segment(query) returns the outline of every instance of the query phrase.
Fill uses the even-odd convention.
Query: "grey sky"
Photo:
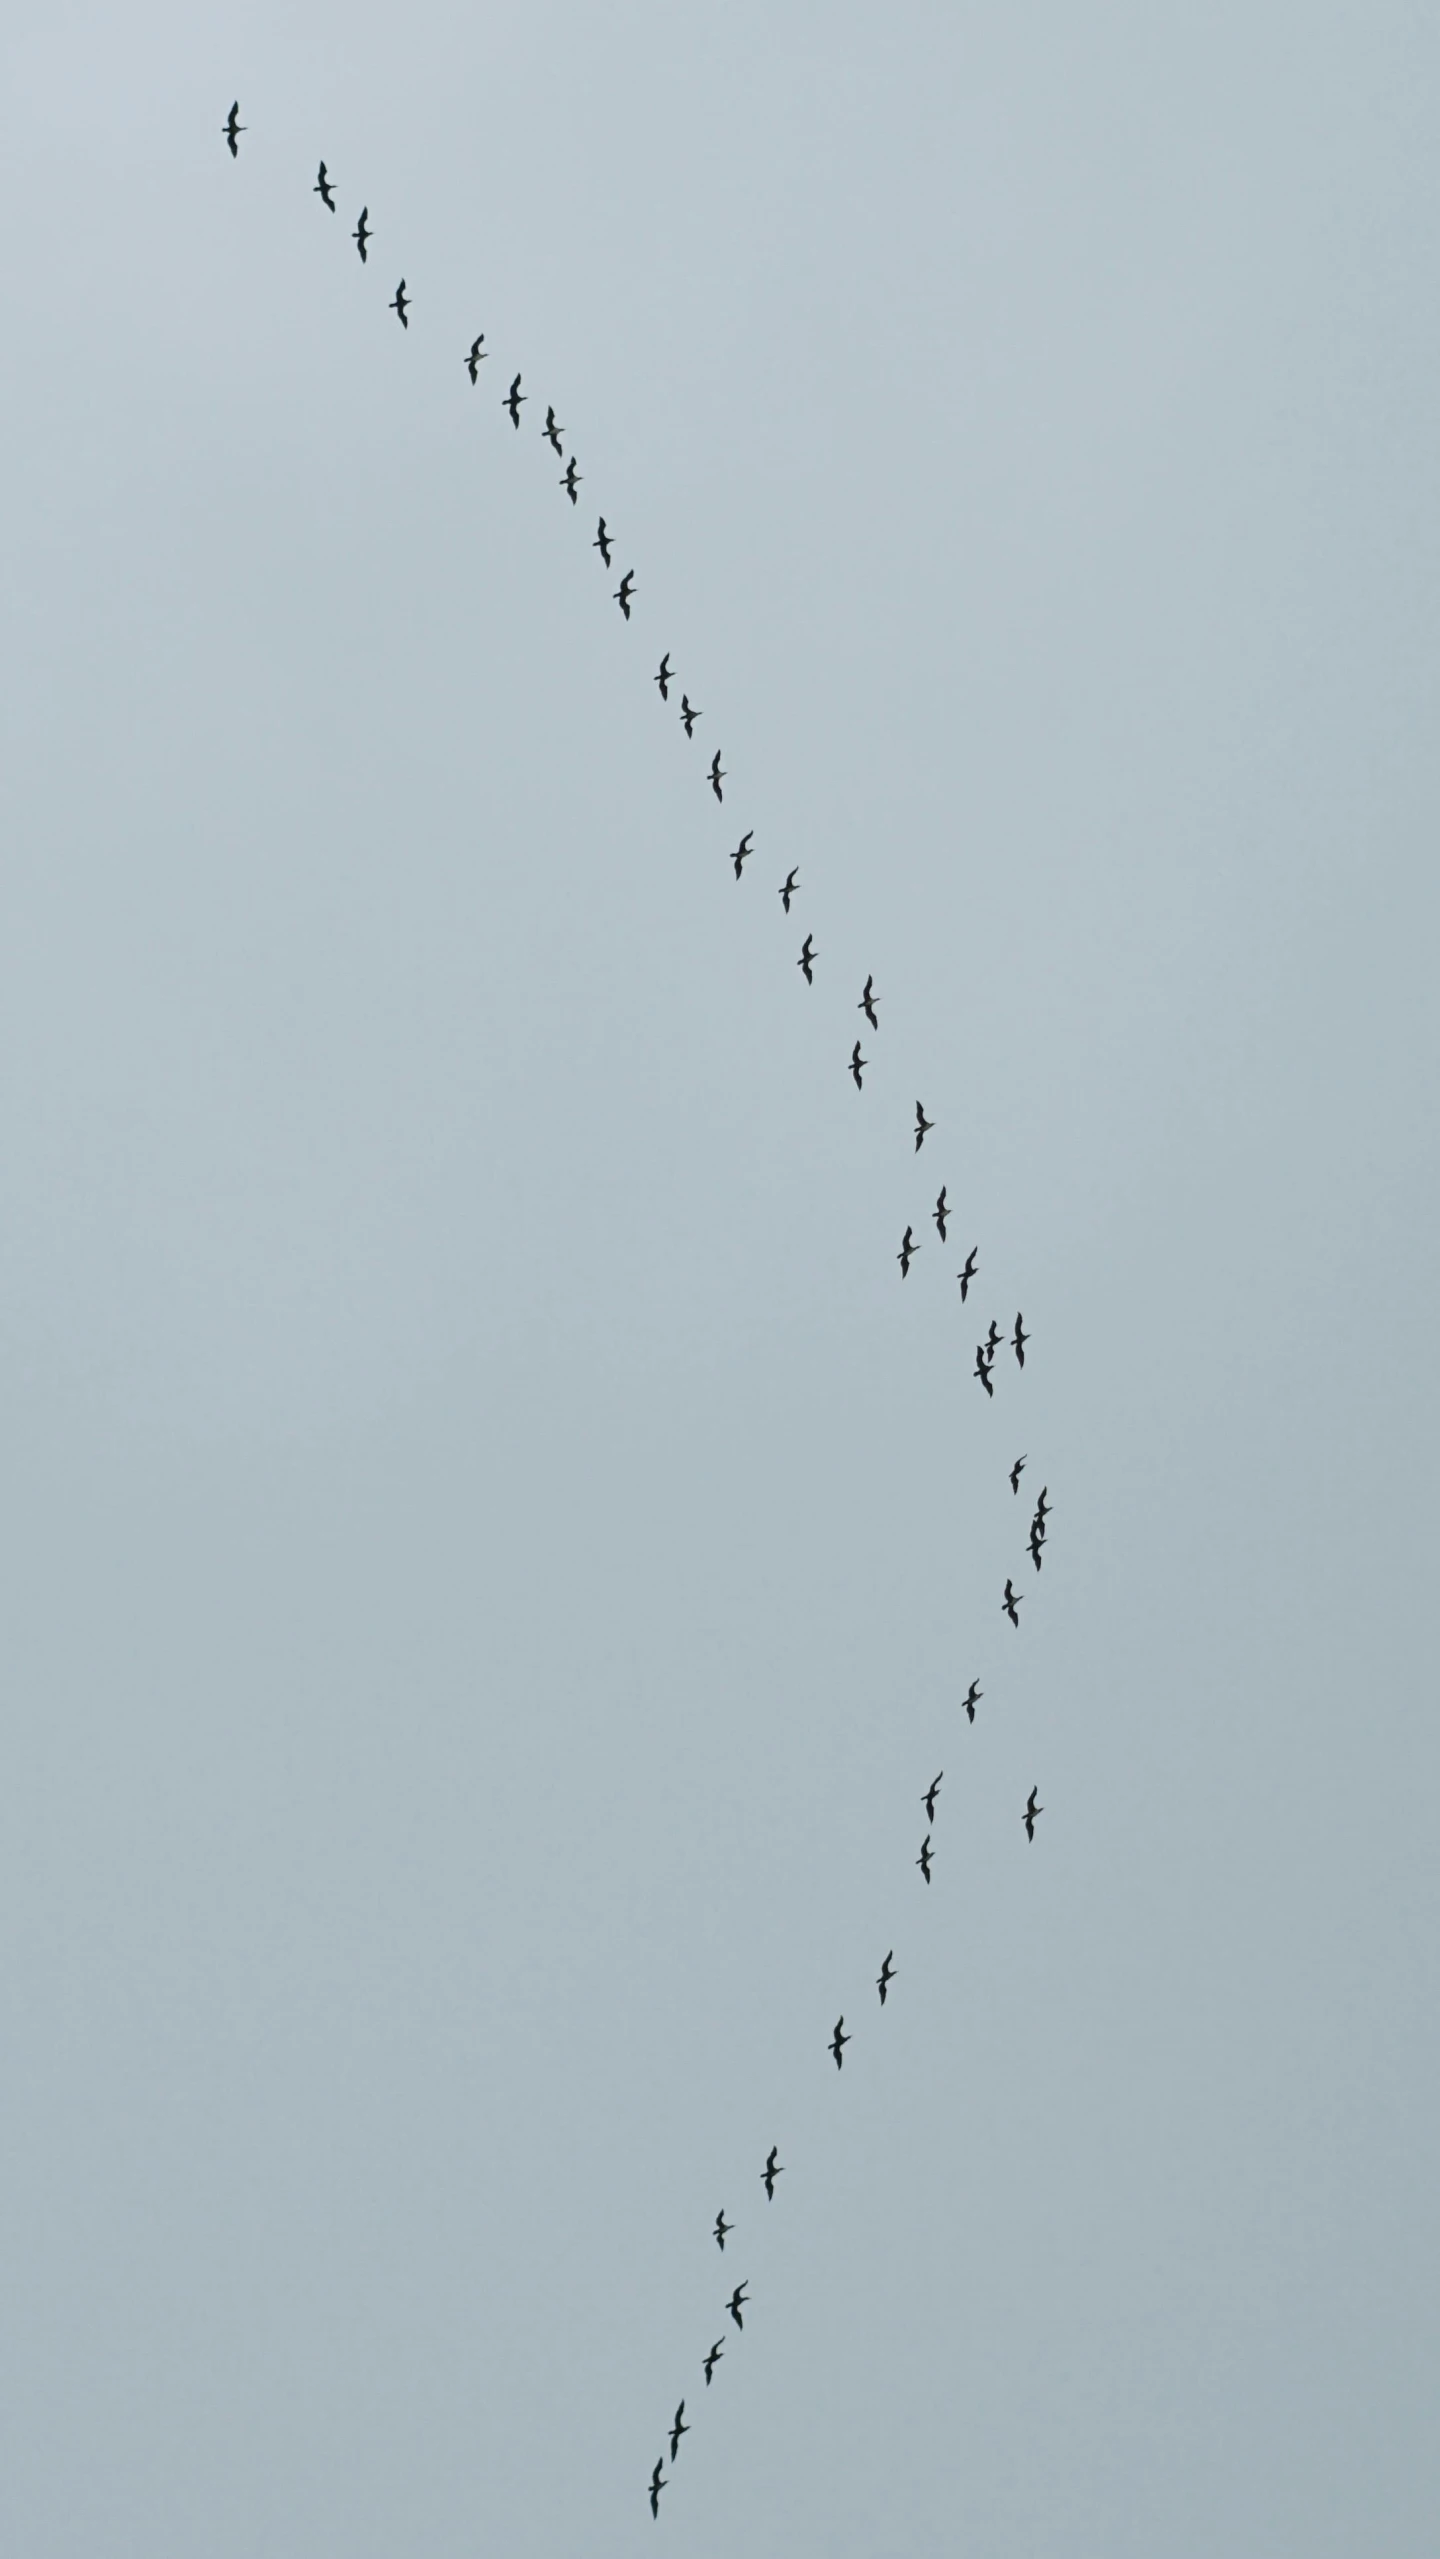
[[[6,1586],[0,1906],[5,2022],[0,2540],[19,2559],[379,2559],[655,2549],[643,2488],[680,2393],[692,2422],[659,2529],[689,2559],[864,2559],[908,2547],[1008,2559],[1419,2559],[1437,2546],[1434,1541],[1437,28],[1413,6],[660,8],[104,10],[15,0],[3,35],[7,541],[0,1040]],[[970,1375],[976,1332],[1023,1305],[1035,1350],[988,1406]],[[1056,1504],[1038,1583],[1004,1475],[1020,1449]],[[602,506],[638,589],[627,629],[589,542]],[[844,1074],[867,970],[885,998],[862,1097]],[[649,680],[665,647],[705,714],[691,746]],[[573,514],[538,428],[552,398],[585,478]],[[933,1887],[918,1880],[922,1788],[944,1767]],[[517,438],[499,404],[517,365],[532,399]],[[856,2037],[838,2083],[824,2046],[839,2009]],[[945,1180],[954,1252],[924,1222]],[[998,1592],[1024,1566],[1018,1636]]]

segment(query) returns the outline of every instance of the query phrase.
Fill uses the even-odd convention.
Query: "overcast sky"
[[[686,2559],[876,2559],[906,2549],[1010,2559],[1430,2559],[1437,2515],[1435,1466],[1439,28],[1409,0],[509,7],[11,3],[3,35],[5,670],[0,699],[0,1181],[4,1419],[0,2540],[15,2559],[608,2559],[661,2546],[644,2491],[680,2396],[690,2424],[657,2530]],[[1034,1346],[975,1382],[975,1338],[1021,1308]],[[664,649],[702,714],[693,744],[650,680]],[[583,479],[573,511],[540,427],[551,401]],[[1054,1504],[1041,1574],[1024,1550],[1039,1485]],[[914,1866],[940,1769],[930,1889]]]

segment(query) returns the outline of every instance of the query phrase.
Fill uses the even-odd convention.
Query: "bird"
[[[984,1693],[977,1681],[972,1680],[968,1693],[963,1703],[969,1722],[974,1723],[976,1706]]]
[[[601,553],[603,565],[608,569],[612,563],[610,545],[605,520],[603,516],[598,521],[597,535],[591,545]]]
[[[788,916],[790,910],[791,900],[798,887],[798,868],[792,868],[778,893],[782,900],[784,911]]]
[[[478,382],[478,366],[481,361],[487,360],[487,352],[483,345],[484,332],[481,332],[473,342],[468,355],[463,361],[468,372],[473,386]]]
[[[895,1976],[895,1968],[893,1964],[893,1949],[886,1953],[881,1973],[877,1978],[877,1986],[882,2007],[886,2002],[889,1983]]]
[[[232,158],[238,158],[238,135],[248,129],[239,124],[238,118],[238,99],[232,105],[222,131],[227,141]]]
[[[326,163],[322,160],[319,164],[317,181],[312,191],[319,195],[326,208],[333,213],[336,208],[335,200],[328,177]]]
[[[947,1221],[949,1212],[947,1207],[946,1186],[942,1186],[932,1216],[933,1220],[936,1224],[941,1242],[947,1241]]]
[[[580,479],[575,458],[572,454],[560,484],[567,492],[573,506],[578,504],[578,487]]]
[[[1012,1346],[1019,1364],[1023,1369],[1025,1344],[1032,1337],[1024,1332],[1022,1315],[1017,1312],[1014,1334],[1012,1338]]]
[[[362,263],[368,262],[368,242],[373,233],[368,223],[368,207],[362,207],[358,225],[352,236],[356,243]]]
[[[649,2487],[649,2497],[652,2515],[658,2520],[659,2498],[664,2489],[669,2483],[662,2478],[663,2456],[655,2464]]]
[[[563,457],[563,448],[560,439],[564,431],[557,423],[553,405],[548,405],[543,433],[550,442],[557,455]]]
[[[1002,1607],[1013,1625],[1018,1629],[1018,1608],[1022,1595],[1014,1591],[1011,1577],[1006,1578]]]
[[[670,653],[667,651],[662,658],[658,671],[653,680],[658,687],[662,701],[669,701],[669,685],[671,680]]]
[[[1035,1569],[1039,1571],[1042,1566],[1043,1531],[1038,1522],[1032,1522],[1029,1540],[1029,1549]]]
[[[736,2326],[743,2331],[743,2307],[748,2305],[748,2279],[736,2287],[726,2306]]]
[[[619,603],[624,617],[628,621],[630,617],[630,600],[634,587],[634,571],[623,573],[620,585],[613,598]]]
[[[1035,1821],[1043,1812],[1044,1808],[1037,1803],[1038,1787],[1032,1787],[1022,1819],[1027,1835],[1027,1839],[1033,1843]]]
[[[918,1154],[928,1131],[936,1124],[925,1116],[922,1105],[917,1099],[916,1108],[915,1150]]]
[[[867,976],[863,992],[856,1009],[862,1009],[871,1027],[878,1030],[878,1020],[874,1005],[878,1001],[873,992],[873,974]]]
[[[707,2388],[711,2384],[715,2365],[723,2358],[723,2340],[716,2340],[704,2359],[703,2366]]]
[[[962,1304],[967,1299],[969,1283],[975,1274],[978,1262],[978,1248],[971,1248],[964,1269],[958,1276],[961,1288]]]
[[[988,1397],[993,1398],[994,1390],[990,1372],[994,1359],[987,1358],[985,1345],[978,1344],[976,1354],[976,1366],[973,1373],[982,1384]]]
[[[681,2437],[691,2429],[683,2422],[683,2413],[685,2402],[683,2397],[675,2413],[670,2432],[670,2455],[673,2466],[678,2456],[678,2447]]]
[[[766,2188],[767,2200],[773,2202],[775,2179],[784,2172],[783,2165],[778,2162],[778,2145],[772,2145],[764,2169],[761,2173],[761,2181]]]
[[[748,830],[742,837],[731,859],[733,863],[737,882],[741,877],[744,863],[750,856],[752,842],[753,830]]]
[[[681,717],[687,739],[693,738],[694,723],[703,714],[689,703],[688,695],[682,692],[681,709]]]
[[[1037,1515],[1042,1521],[1047,1517],[1052,1506],[1048,1499],[1048,1487],[1042,1486],[1037,1503]]]
[[[813,961],[817,955],[813,945],[813,935],[807,934],[797,965],[803,971],[807,984],[813,984]]]
[[[838,2070],[843,2067],[843,2047],[852,2039],[843,2032],[843,2012],[838,2019],[828,2047],[834,2058]]]
[[[935,1777],[921,1799],[927,1814],[927,1821],[933,1825],[936,1804],[943,1777],[943,1769]]]
[[[931,1856],[930,1835],[927,1831],[919,1856],[916,1862],[928,1887],[931,1879]]]
[[[713,2235],[719,2248],[723,2254],[726,2237],[735,2225],[726,2220],[722,2207],[717,2215]]]
[[[913,1255],[921,1248],[913,1240],[913,1230],[908,1224],[903,1236],[901,1248],[896,1257],[900,1264],[903,1279],[907,1277]]]
[[[723,792],[720,785],[725,777],[721,764],[720,750],[717,750],[712,761],[709,776],[711,786],[718,803],[723,801]]]
[[[522,376],[518,371],[502,404],[508,409],[513,424],[518,432],[520,422],[518,413],[519,407],[529,397],[521,392],[520,385]]]
[[[388,307],[396,312],[402,326],[408,330],[408,301],[405,280],[403,276],[399,283],[396,295]]]
[[[862,1071],[868,1063],[861,1055],[860,1044],[858,1038],[854,1044],[849,1070],[858,1090],[863,1090]]]
[[[1013,1495],[1018,1495],[1019,1480],[1026,1463],[1026,1457],[1022,1454],[1015,1462],[1010,1473],[1009,1479]]]
[[[993,1358],[1002,1338],[999,1327],[992,1319],[988,1329],[986,1344],[986,1349],[989,1356]]]

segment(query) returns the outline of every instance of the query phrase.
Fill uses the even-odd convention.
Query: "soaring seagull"
[[[511,416],[513,425],[518,432],[520,423],[518,411],[520,406],[529,397],[520,390],[522,375],[518,371],[502,404],[506,408]]]
[[[691,2429],[682,2421],[685,2402],[683,2397],[677,2408],[670,2432],[670,2457],[673,2465],[678,2456],[679,2440]]]
[[[1038,1804],[1038,1787],[1032,1787],[1023,1817],[1023,1822],[1027,1835],[1027,1839],[1033,1843],[1035,1822],[1045,1809]]]
[[[856,1009],[861,1009],[865,1014],[871,1028],[878,1030],[878,1018],[874,1007],[879,999],[875,997],[873,990],[873,973],[867,976],[861,998]]]
[[[731,857],[734,867],[737,881],[741,878],[744,862],[751,856],[753,829],[747,831],[742,837],[734,853]]]
[[[488,359],[488,354],[483,345],[484,334],[482,331],[473,342],[468,355],[463,361],[468,372],[473,386],[478,383],[478,367],[480,362]]]
[[[922,1844],[920,1855],[916,1862],[928,1887],[931,1879],[931,1868],[932,1856],[929,1833],[928,1832]]]
[[[610,544],[605,518],[601,516],[598,522],[597,535],[591,545],[600,552],[603,565],[608,569],[612,564]]]
[[[1015,1592],[1011,1578],[1006,1577],[1002,1607],[1014,1627],[1018,1628],[1018,1606],[1023,1595]]]
[[[725,777],[721,764],[720,752],[716,750],[709,773],[711,787],[718,802],[723,802],[722,782]]]
[[[634,587],[634,571],[623,573],[620,585],[613,598],[619,603],[623,616],[628,621],[630,617],[630,600]]]
[[[717,2215],[713,2233],[718,2247],[723,2254],[726,2237],[735,2225],[726,2220],[722,2207]]]
[[[768,2201],[773,2201],[775,2181],[779,2174],[784,2173],[783,2164],[778,2162],[778,2145],[772,2145],[764,2169],[761,2173],[761,2181],[765,2187]]]
[[[580,482],[576,460],[572,453],[567,465],[567,469],[559,484],[568,492],[572,505],[578,505],[578,486]]]
[[[907,1277],[913,1255],[921,1248],[913,1241],[913,1229],[907,1225],[903,1235],[901,1248],[896,1257],[901,1267],[902,1279]]]
[[[703,2366],[707,2388],[711,2384],[715,2365],[723,2358],[723,2340],[716,2340],[705,2357]]]
[[[335,200],[328,177],[326,164],[323,159],[319,164],[317,181],[312,191],[319,195],[326,208],[333,213],[336,209]]]
[[[935,1124],[932,1120],[926,1119],[922,1105],[917,1099],[916,1108],[915,1150],[918,1154],[925,1136]]]
[[[659,690],[662,701],[669,701],[669,685],[671,680],[670,655],[668,650],[663,656],[657,673],[653,679]]]
[[[735,2325],[743,2331],[743,2307],[748,2305],[748,2279],[736,2287],[726,2306]]]
[[[227,119],[221,130],[227,141],[232,158],[238,158],[238,136],[247,129],[238,122],[238,99],[232,105]]]
[[[1023,1454],[1018,1457],[1013,1466],[1009,1478],[1013,1495],[1018,1495],[1019,1480],[1026,1463],[1026,1458]]]
[[[362,263],[368,262],[368,241],[374,235],[368,223],[368,207],[362,207],[358,225],[352,236],[356,243]]]
[[[838,2019],[828,2047],[834,2058],[838,2071],[843,2065],[843,2048],[852,2038],[843,2032],[843,2012]]]
[[[947,1186],[942,1186],[932,1216],[943,1244],[947,1239],[947,1221],[949,1212],[947,1206]]]
[[[927,1814],[927,1821],[933,1825],[935,1809],[943,1778],[943,1770],[935,1776],[926,1792],[921,1799]]]
[[[563,459],[563,447],[560,440],[565,430],[558,425],[553,405],[548,405],[545,423],[542,431],[558,456]]]
[[[963,1271],[957,1275],[960,1281],[962,1304],[967,1299],[970,1280],[974,1277],[978,1263],[978,1248],[971,1248]]]
[[[792,897],[798,890],[798,867],[792,868],[778,893],[781,897],[785,914],[789,915]]]
[[[973,1373],[982,1384],[988,1396],[993,1399],[994,1390],[990,1372],[993,1364],[993,1354],[987,1359],[985,1344],[978,1344],[976,1355],[976,1366]]]
[[[854,1044],[849,1070],[858,1090],[863,1090],[862,1071],[868,1063],[861,1055],[860,1043],[858,1038]]]
[[[813,935],[807,934],[797,964],[804,974],[807,984],[813,984],[813,961],[818,956],[813,945]]]
[[[1023,1368],[1024,1364],[1025,1345],[1032,1337],[1024,1331],[1022,1315],[1017,1312],[1014,1334],[1012,1338],[1012,1345],[1018,1362]]]
[[[407,296],[405,280],[403,276],[399,283],[396,296],[387,307],[395,311],[403,327],[408,330],[408,317],[409,297]]]
[[[963,1703],[969,1722],[974,1723],[976,1705],[985,1694],[977,1681],[972,1680],[968,1693]]]
[[[655,2464],[649,2487],[649,2497],[652,2514],[658,2520],[659,2502],[660,2494],[669,2483],[662,2478],[663,2456]]]
[[[692,739],[695,721],[704,714],[689,703],[688,694],[682,692],[681,705],[681,716],[687,738]]]
[[[880,2002],[883,2006],[886,2001],[890,1982],[895,1977],[896,1969],[893,1963],[893,1949],[886,1953],[881,1972],[877,1979]]]

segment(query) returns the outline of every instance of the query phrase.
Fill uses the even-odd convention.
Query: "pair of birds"
[[[777,2177],[784,2173],[783,2165],[778,2160],[778,2144],[771,2146],[760,2180],[766,2189],[767,2201],[773,2202]],[[726,2238],[736,2226],[725,2218],[723,2205],[717,2214],[713,2235],[720,2250],[724,2251]]]
[[[931,1828],[927,1830],[916,1863],[927,1886],[930,1882],[933,1859],[931,1840],[936,1807],[944,1773],[942,1769],[935,1777],[921,1799]],[[892,1958],[887,1956],[879,1986],[882,2005],[885,2000]],[[974,1721],[974,1702],[981,1693],[976,1682],[972,1681],[970,1695],[966,1702],[970,1720]]]
[[[1003,1338],[999,1328],[992,1319],[985,1342],[977,1345],[974,1374],[989,1397],[993,1398],[994,1390],[992,1374],[995,1356]],[[1009,1339],[1019,1365],[1023,1369],[1025,1362],[1025,1348],[1033,1336],[1024,1329],[1022,1313],[1017,1312],[1014,1333]],[[970,1266],[967,1264],[967,1273],[961,1275],[963,1296]],[[1018,1489],[1018,1478],[1012,1484],[1012,1489]]]

